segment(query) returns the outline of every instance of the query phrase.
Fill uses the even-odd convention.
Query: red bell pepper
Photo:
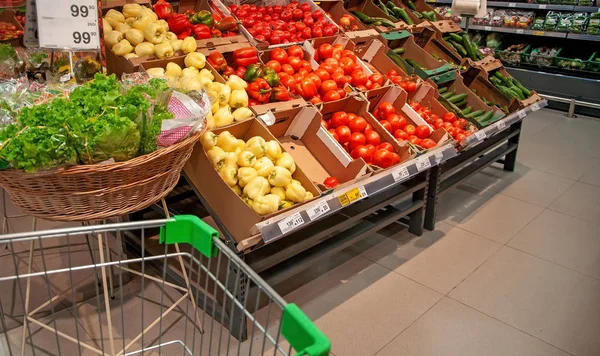
[[[241,78],[243,78],[245,74],[247,68],[243,66],[238,66],[236,69],[234,74]]]
[[[209,55],[207,59],[210,64],[218,71],[223,71],[226,69],[227,65],[226,59],[224,57],[220,52],[214,51],[209,54]]]
[[[202,24],[197,24],[192,27],[192,31],[196,39],[208,39],[212,38],[211,32],[210,28],[206,25]]]
[[[185,14],[173,14],[168,20],[169,31],[170,31],[178,35],[192,28],[192,26]]]
[[[291,99],[289,90],[283,86],[277,86],[272,89],[271,100],[272,102],[281,101],[288,101]]]
[[[238,22],[231,16],[227,16],[229,17],[225,17],[219,21],[215,24],[215,28],[223,32],[232,31],[237,32],[238,28]]]
[[[296,85],[296,92],[306,99],[309,99],[313,97],[317,94],[317,88],[314,82],[309,78],[305,77],[297,84]]]
[[[235,74],[235,73],[234,69],[230,66],[227,65],[223,71],[222,74],[224,77],[229,77],[231,75]],[[245,71],[245,68],[241,67],[240,67],[237,69],[243,68]],[[242,75],[243,77],[243,74]]]
[[[154,5],[153,6],[154,11],[157,15],[159,19],[166,19],[170,18],[173,14],[173,10],[171,4],[167,2],[164,0],[158,0],[158,2]]]
[[[214,29],[211,29],[211,33],[212,37],[219,38],[223,37],[222,36],[222,32],[220,30],[216,29],[212,28]]]
[[[234,51],[233,55],[235,64],[237,66],[247,67],[252,64],[258,63],[258,58],[256,49],[252,47],[245,47],[247,48],[242,48]]]
[[[261,78],[259,78],[250,84],[249,83],[247,90],[250,97],[256,99],[261,103],[265,103],[269,101],[270,95],[272,90],[267,81]]]

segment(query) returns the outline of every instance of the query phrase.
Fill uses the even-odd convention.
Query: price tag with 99
[[[300,214],[301,213],[296,213],[292,215],[285,218],[278,222],[278,225],[283,234],[284,234],[304,224],[304,220]]]
[[[525,110],[520,110],[519,112],[518,110],[518,115],[520,119],[523,119],[527,114]]]
[[[426,157],[417,158],[416,163],[416,167],[418,172],[420,172],[431,167],[431,163],[428,156]]]
[[[88,50],[95,50],[99,48],[99,37],[98,14],[97,4],[96,0],[37,0],[37,13],[38,31],[40,47]]]
[[[504,121],[500,121],[496,123],[497,130],[500,131],[504,130],[506,127],[506,123],[505,125]]]
[[[405,166],[392,172],[392,175],[395,183],[406,178],[409,176],[409,173],[406,167]]]
[[[307,209],[306,211],[311,221],[315,220],[322,215],[330,211],[330,208],[328,202],[324,200],[321,200],[321,201]]]
[[[482,130],[478,130],[480,131],[476,131],[475,134],[474,134],[477,139],[481,141],[487,137],[486,133]]]

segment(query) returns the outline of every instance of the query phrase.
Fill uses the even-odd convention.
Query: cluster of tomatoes
[[[319,68],[324,70],[330,75],[329,80],[335,83],[337,87],[343,88],[345,84],[349,84],[353,86],[357,89],[363,91],[375,89],[382,87],[384,82],[384,76],[379,73],[375,73],[368,75],[360,65],[355,53],[351,50],[344,49],[344,46],[340,44],[332,45],[328,43],[322,43],[315,52],[315,60],[320,64]]]
[[[381,142],[381,137],[364,118],[353,113],[349,113],[342,111],[337,111],[327,120],[323,120],[321,124],[332,135],[334,139],[340,143],[353,159],[357,159],[361,158],[368,163],[383,168],[387,168],[401,162],[400,156],[394,152],[393,146],[387,142]]]
[[[472,134],[472,132],[468,130],[468,121],[463,118],[458,118],[456,114],[451,112],[447,112],[440,118],[436,118],[433,122],[429,123],[436,129],[441,127],[445,129],[459,144],[468,136]]]
[[[286,6],[260,6],[245,4],[239,6],[234,4],[227,7],[232,14],[238,18],[246,29],[256,40],[267,42],[271,45],[275,45],[285,43],[301,42],[307,39],[312,38],[332,36],[338,32],[338,27],[330,22],[331,21],[323,11],[318,9],[313,11],[309,3],[300,4],[296,1],[292,1]]]
[[[428,149],[436,146],[436,142],[429,138],[432,132],[430,127],[426,125],[415,125],[407,120],[403,113],[397,112],[392,103],[384,101],[378,104],[372,114],[381,124],[389,132],[399,141],[407,140],[413,144]]]
[[[396,70],[392,69],[386,73],[386,76],[395,84],[399,86],[407,92],[411,93],[417,90],[417,77],[413,76],[406,76],[404,77],[399,75],[399,74]]]

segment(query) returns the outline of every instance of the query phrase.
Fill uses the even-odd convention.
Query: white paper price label
[[[406,178],[409,176],[409,173],[406,167],[404,166],[399,169],[392,172],[392,176],[394,180],[394,182],[397,182]]]
[[[417,158],[416,163],[416,167],[418,172],[420,172],[431,167],[431,163],[429,159],[429,157],[420,157],[422,158]]]
[[[538,103],[533,103],[531,106],[531,110],[534,112],[540,110],[540,107]]]
[[[539,7],[539,9],[546,9],[546,5],[544,4],[540,4]]]
[[[485,132],[481,130],[480,131],[476,131],[474,135],[479,141],[484,140],[487,136]]]
[[[491,31],[492,30],[491,26],[484,26],[484,30],[487,31]]]
[[[504,121],[498,121],[500,122],[496,123],[497,130],[500,131],[504,130],[506,127],[506,123],[505,125]]]
[[[95,50],[99,48],[99,39],[98,12],[96,0],[36,0],[38,31],[40,47],[49,48],[57,48],[87,50]]]
[[[26,17],[24,37],[24,45],[27,47],[35,47],[39,46],[38,33],[37,15],[36,4],[36,0],[29,0],[26,5]]]
[[[286,218],[285,218],[278,222],[278,225],[283,234],[284,234],[304,224],[304,221],[300,213],[296,213]]]
[[[522,119],[527,115],[525,110],[520,110],[518,113],[519,118]]]
[[[513,8],[517,6],[516,5],[515,3],[509,3],[508,6],[509,7]]]
[[[518,34],[523,34],[524,32],[524,30],[522,29],[517,29],[516,32]]]
[[[322,215],[330,211],[330,208],[328,202],[324,200],[323,200],[316,204],[315,204],[306,210],[307,213],[311,221],[315,220]]]

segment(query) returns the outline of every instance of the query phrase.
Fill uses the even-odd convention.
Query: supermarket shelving
[[[585,12],[596,12],[600,9],[599,7],[591,6],[566,5],[548,4],[542,4],[528,3],[516,2],[490,1],[487,4],[488,8],[509,8],[524,9],[541,10],[562,11]],[[444,4],[452,4],[452,0],[439,0],[435,1],[428,1],[429,3]]]

